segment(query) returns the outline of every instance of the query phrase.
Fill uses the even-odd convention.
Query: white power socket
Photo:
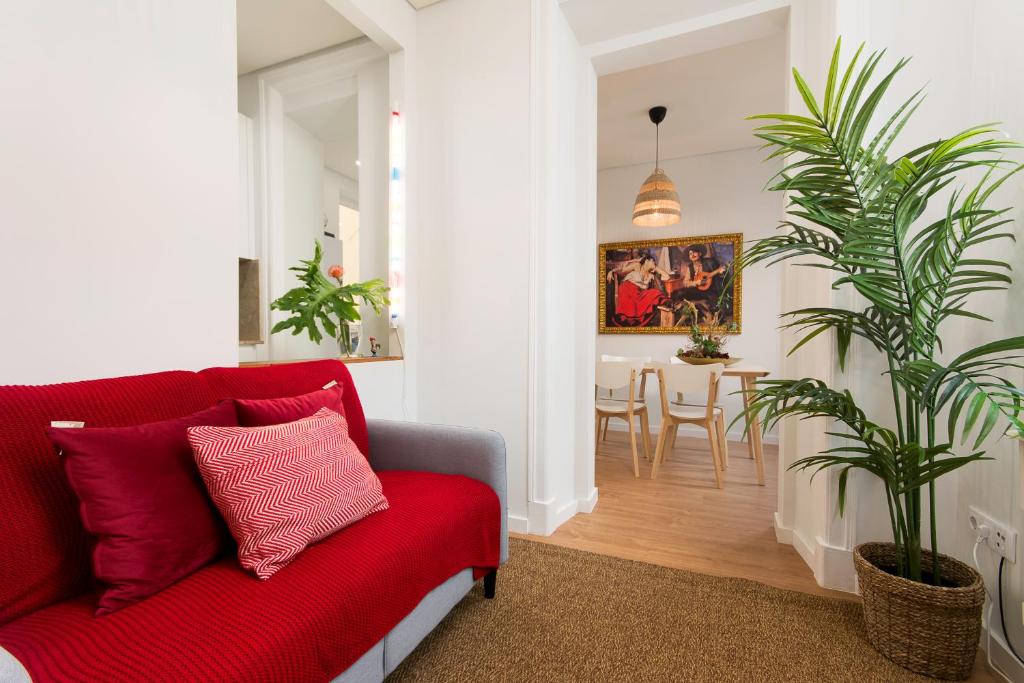
[[[1005,558],[1010,562],[1015,562],[1016,558],[1017,538],[1017,532],[1011,528],[997,521],[989,515],[974,506],[969,506],[969,522],[972,530],[977,531],[983,527],[988,529],[987,546],[991,551]]]

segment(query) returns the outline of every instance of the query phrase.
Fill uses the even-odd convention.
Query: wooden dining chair
[[[608,354],[601,354],[601,362],[625,362],[634,365],[640,375],[639,391],[637,397],[639,402],[645,404],[646,402],[645,395],[647,375],[642,372],[643,367],[652,361],[652,356],[643,356],[633,357],[619,356]],[[601,433],[601,440],[606,440],[610,418],[604,418]],[[614,398],[614,391],[608,391],[608,398]]]
[[[692,402],[685,397],[683,393],[677,391],[675,399],[675,403],[684,405],[699,406],[703,407],[705,403],[701,401],[696,401]],[[723,449],[724,457],[723,464],[727,470],[728,467],[728,448],[726,439]],[[677,356],[670,356],[670,364],[687,364]],[[672,442],[670,446],[673,450],[676,446],[677,430],[673,432]],[[714,404],[716,408],[722,408],[722,405],[717,400]],[[725,421],[724,410],[722,420]],[[700,394],[703,395],[703,388]]]
[[[639,478],[639,462],[635,424],[635,419],[639,418],[642,442],[645,458],[650,461],[650,436],[647,406],[636,399],[637,375],[641,373],[634,364],[625,362],[602,362],[597,363],[595,394],[595,456],[599,447],[599,437],[602,419],[618,418],[627,421],[632,453],[634,476]],[[628,389],[627,397],[623,400],[603,396],[604,391],[613,390]]]
[[[670,364],[659,366],[656,371],[658,377],[662,414],[662,420],[650,478],[656,478],[659,466],[666,459],[666,452],[674,440],[680,424],[695,424],[703,427],[707,433],[710,444],[715,476],[716,486],[722,489],[724,471],[727,465],[727,446],[725,440],[725,411],[716,404],[719,379],[724,369],[723,363],[706,365]],[[707,398],[703,405],[669,400],[671,394],[682,395],[706,392]]]

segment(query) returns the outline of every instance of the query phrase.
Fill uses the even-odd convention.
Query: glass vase
[[[342,322],[339,327],[338,343],[341,356],[345,358],[354,357],[360,340],[360,326],[345,322]]]

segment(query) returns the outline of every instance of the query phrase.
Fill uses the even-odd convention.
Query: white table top
[[[723,376],[747,377],[765,377],[771,373],[765,367],[752,363],[744,361],[740,362],[730,366],[724,367]],[[656,369],[659,365],[666,365],[667,363],[652,362],[645,364],[645,370],[652,371]]]

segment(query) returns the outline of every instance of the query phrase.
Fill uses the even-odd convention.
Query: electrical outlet
[[[969,509],[969,522],[972,529],[977,532],[984,527],[988,529],[987,546],[991,551],[1005,558],[1010,562],[1016,562],[1017,532],[1006,525],[999,522],[989,515],[972,505]]]

